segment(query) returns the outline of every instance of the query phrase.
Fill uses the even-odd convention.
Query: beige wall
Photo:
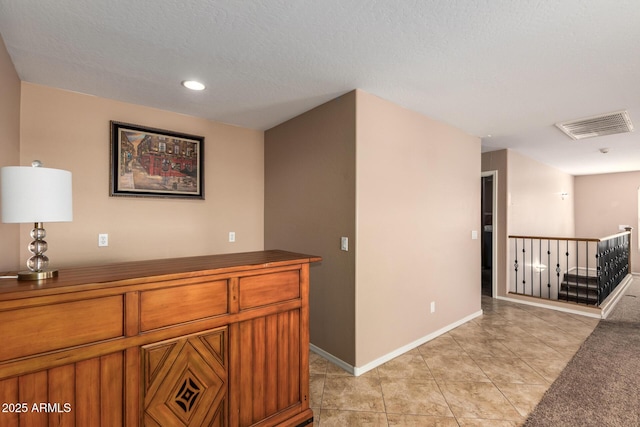
[[[471,240],[471,232],[480,228],[480,144],[478,139],[361,91],[356,90],[265,132],[265,247],[282,246],[323,256],[322,265],[312,267],[311,306],[311,340],[314,345],[358,369],[480,311],[480,240]],[[340,236],[350,237],[350,252],[339,251]],[[436,313],[429,314],[430,301],[436,301]]]
[[[480,239],[471,240],[472,229],[480,233],[480,216],[481,160],[479,139],[362,91],[357,91],[357,147],[356,332],[357,352],[356,365],[360,367],[473,314],[480,311],[481,276]],[[436,313],[430,314],[431,301],[436,303]]]
[[[19,164],[20,134],[20,102],[21,84],[13,64],[7,52],[3,41],[0,36],[0,86],[1,90],[0,103],[0,167]],[[0,272],[19,269],[19,258],[18,254],[20,225],[14,224],[4,224],[0,222]]]
[[[506,150],[506,170],[506,223],[507,235],[558,237],[575,237],[574,195],[574,177],[550,166],[545,165],[511,150]],[[498,295],[503,296],[511,286],[515,286],[514,263],[514,243],[506,237],[506,255],[499,260],[500,273],[506,272],[505,282],[499,282]],[[564,200],[561,195],[564,192],[568,193]],[[529,285],[538,288],[530,282]],[[501,214],[503,208],[499,208]],[[500,180],[499,185],[504,182]]]
[[[640,172],[628,172],[575,177],[576,235],[580,237],[589,237],[598,238],[617,233],[619,225],[630,225],[634,229],[632,233],[632,272],[640,272],[640,254],[638,250],[638,190],[640,186]]]
[[[499,150],[482,154],[482,172],[497,171],[497,209],[494,213],[493,224],[493,228],[497,235],[497,244],[496,255],[497,259],[493,266],[497,275],[497,294],[500,296],[505,296],[507,292],[507,246],[508,242],[507,235],[507,179],[508,175],[507,150]]]
[[[48,233],[49,255],[53,266],[65,266],[231,252],[263,250],[264,162],[263,133],[169,112],[27,83],[22,83],[21,139],[20,164],[27,165],[36,157],[48,167],[70,170],[73,174],[74,222],[45,224]],[[197,135],[205,136],[205,200],[185,200],[109,197],[109,120],[120,121]],[[97,233],[109,233],[109,248],[97,247]],[[23,224],[21,234],[21,247],[27,247],[29,227]],[[228,231],[236,231],[236,243],[228,243]],[[27,259],[27,251],[21,251],[21,259]]]
[[[355,92],[350,92],[267,131],[265,135],[265,248],[280,248],[323,256],[322,264],[311,266],[310,311],[310,334],[312,343],[350,365],[355,365],[355,253],[353,243],[355,229]],[[340,236],[351,238],[351,250],[347,252],[340,250]]]
[[[575,237],[574,204],[575,197],[574,190],[574,177],[557,169],[538,162],[508,149],[507,206],[508,235],[517,235],[565,237]],[[569,196],[562,200],[561,192],[567,192]]]

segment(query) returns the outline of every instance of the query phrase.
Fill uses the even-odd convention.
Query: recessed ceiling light
[[[187,88],[192,90],[199,91],[203,90],[205,89],[205,85],[197,81],[190,80],[182,81],[182,85]]]

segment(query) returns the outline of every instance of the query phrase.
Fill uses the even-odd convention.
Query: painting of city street
[[[111,177],[110,196],[189,198],[204,199],[203,184],[203,155],[204,137],[184,134],[119,122],[111,121]]]

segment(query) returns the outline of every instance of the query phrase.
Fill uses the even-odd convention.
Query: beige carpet
[[[634,279],[624,295],[607,318],[607,321],[620,321],[640,323],[640,279]]]
[[[621,427],[640,426],[640,295],[638,295],[638,285],[634,279],[634,284],[628,289],[620,304],[608,318],[600,322],[550,388],[524,424],[525,427],[541,426],[548,427],[571,426],[569,427],[604,426]]]

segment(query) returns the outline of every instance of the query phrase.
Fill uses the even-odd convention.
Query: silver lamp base
[[[44,239],[47,235],[42,223],[36,222],[30,234],[34,240],[29,244],[29,250],[33,255],[27,261],[27,266],[29,270],[22,271],[18,273],[18,280],[43,280],[55,277],[58,275],[58,270],[52,269],[48,269],[49,259],[44,253],[48,249],[48,244]]]
[[[58,270],[44,270],[40,271],[24,271],[18,272],[18,280],[42,280],[52,278],[58,276]]]

